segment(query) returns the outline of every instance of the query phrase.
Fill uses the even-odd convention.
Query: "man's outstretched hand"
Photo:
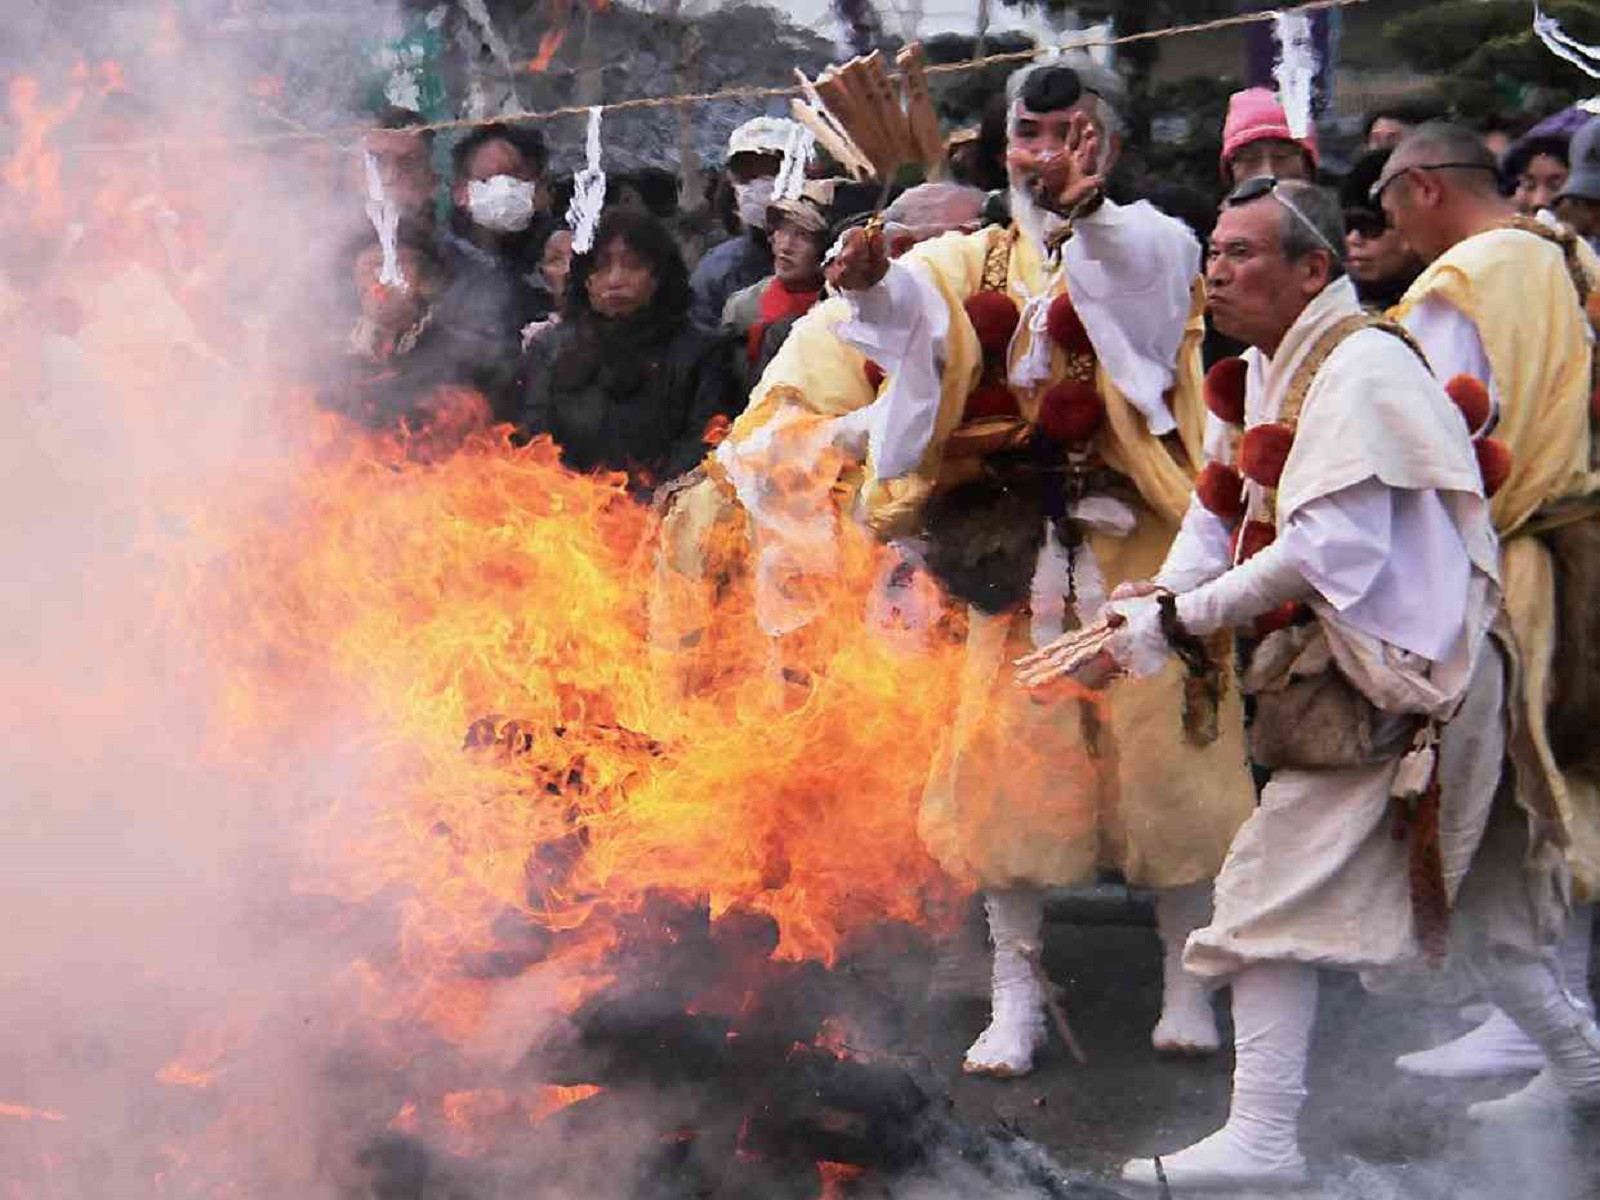
[[[1104,188],[1105,178],[1099,170],[1101,151],[1101,136],[1087,113],[1072,114],[1065,143],[1061,150],[1049,155],[1038,155],[1026,150],[1014,150],[1008,153],[1008,163],[1031,175],[1030,189],[1041,206],[1060,215],[1069,215]]]
[[[869,225],[847,229],[830,251],[824,265],[824,274],[827,281],[836,291],[854,291],[870,288],[882,280],[888,271],[889,259],[887,243],[882,228]]]

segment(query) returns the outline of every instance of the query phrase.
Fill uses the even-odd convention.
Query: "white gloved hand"
[[[1158,673],[1165,667],[1171,648],[1161,628],[1159,602],[1154,592],[1127,598],[1114,598],[1105,605],[1107,613],[1115,612],[1123,618],[1123,623],[1113,636],[1108,649],[1126,673],[1135,678],[1144,678]]]

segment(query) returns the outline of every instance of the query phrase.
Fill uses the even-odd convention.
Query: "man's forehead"
[[[1235,240],[1256,241],[1265,240],[1269,229],[1278,219],[1274,204],[1263,197],[1257,200],[1223,208],[1220,213],[1210,239],[1213,244]]]
[[[1018,120],[1026,119],[1035,121],[1064,120],[1077,113],[1084,111],[1084,96],[1080,97],[1069,105],[1044,111],[1034,110],[1021,100],[1015,103],[1015,115]]]

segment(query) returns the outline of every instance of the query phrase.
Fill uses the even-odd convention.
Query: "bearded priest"
[[[1012,680],[1011,659],[1095,619],[1112,588],[1156,572],[1184,517],[1202,447],[1200,250],[1188,228],[1144,202],[1121,206],[1106,197],[1105,182],[1121,147],[1121,80],[1085,58],[1055,59],[1019,70],[1009,81],[1008,154],[1012,224],[925,241],[891,262],[883,233],[869,226],[846,232],[830,255],[828,280],[843,297],[807,316],[763,379],[720,459],[736,458],[740,442],[798,412],[836,415],[844,442],[856,436],[865,466],[854,499],[857,517],[922,560],[966,611],[965,696],[933,764],[923,802],[921,831],[935,856],[983,887],[993,949],[991,1021],[966,1054],[966,1071],[1006,1077],[1028,1073],[1047,1036],[1039,954],[1045,889],[1087,883],[1104,867],[1154,891],[1165,958],[1163,1011],[1152,1037],[1157,1050],[1207,1054],[1220,1044],[1210,1000],[1180,963],[1186,937],[1209,919],[1210,887],[1231,838],[1253,808],[1236,694],[1192,697],[1183,729],[1163,717],[1184,702],[1184,672],[1177,667],[1119,690],[1113,703],[1085,692],[1070,706],[1041,706]],[[854,371],[868,382],[860,409],[837,382]],[[1229,655],[1226,638],[1207,647],[1220,664]]]

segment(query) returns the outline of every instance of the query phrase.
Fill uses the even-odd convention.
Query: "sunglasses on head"
[[[1453,162],[1417,164],[1401,167],[1385,178],[1381,178],[1370,187],[1368,194],[1369,200],[1375,205],[1381,204],[1382,194],[1397,180],[1412,171],[1433,171],[1450,169],[1486,171],[1498,175],[1498,169],[1483,163]]]
[[[1373,239],[1382,236],[1390,227],[1386,217],[1382,212],[1363,208],[1349,208],[1344,211],[1343,218],[1347,234],[1355,234],[1367,239]]]
[[[1340,251],[1303,211],[1279,190],[1280,180],[1275,176],[1263,175],[1246,180],[1233,189],[1224,200],[1224,207],[1232,208],[1270,196],[1304,226],[1324,248],[1332,254],[1337,262],[1340,258]]]

